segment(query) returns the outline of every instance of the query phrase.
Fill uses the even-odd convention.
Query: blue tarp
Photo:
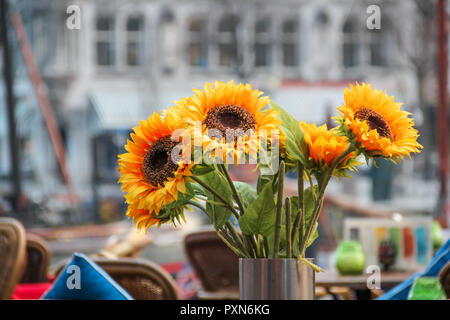
[[[409,279],[395,287],[386,293],[382,296],[377,299],[379,300],[406,300],[412,285],[417,277],[426,276],[432,277],[436,277],[444,266],[450,261],[450,240],[448,240],[439,250],[427,267],[424,272],[419,272],[410,277]]]

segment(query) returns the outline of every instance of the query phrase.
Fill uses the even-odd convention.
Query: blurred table
[[[346,286],[350,287],[354,289],[367,289],[367,280],[373,274],[349,275],[341,275],[334,271],[324,271],[326,272],[316,273],[316,284],[326,287],[331,286]],[[380,283],[382,287],[389,288],[399,284],[406,280],[418,271],[403,271],[401,272],[397,271],[395,272],[381,272],[381,279]]]
[[[371,299],[371,293],[367,286],[368,278],[373,275],[364,273],[360,275],[341,275],[335,271],[324,271],[326,272],[316,273],[315,280],[317,286],[321,286],[326,288],[333,287],[347,287],[355,291],[357,299]],[[410,277],[418,271],[395,271],[391,272],[381,272],[381,277],[380,281],[381,289],[386,291],[410,278]]]

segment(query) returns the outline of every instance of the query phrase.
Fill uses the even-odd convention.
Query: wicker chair
[[[48,248],[46,243],[43,239],[36,235],[31,234],[27,234],[26,247],[26,265],[24,273],[22,278],[21,283],[35,283],[44,282],[48,281],[47,274],[49,265],[51,258],[51,254]]]
[[[9,299],[14,291],[16,284],[20,282],[24,271],[26,260],[25,262],[26,238],[25,231],[21,223],[14,219],[10,218],[0,218],[0,299]]]
[[[202,288],[198,293],[199,299],[238,299],[239,293],[239,258],[233,251],[226,246],[218,236],[214,230],[187,234],[184,241],[186,255],[195,273],[200,281]]]
[[[91,259],[102,268],[107,273],[136,300],[174,300],[178,299],[178,295],[175,282],[172,276],[155,263],[143,259],[125,258],[113,259],[94,257]],[[55,277],[64,269],[65,263],[55,272]]]
[[[450,262],[447,262],[446,264],[441,270],[439,274],[440,281],[444,291],[445,291],[447,298],[450,299]]]

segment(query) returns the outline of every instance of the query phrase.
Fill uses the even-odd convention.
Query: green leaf
[[[231,215],[231,211],[227,208],[221,205],[217,205],[214,203],[221,203],[221,200],[212,193],[206,190],[204,190],[208,200],[206,204],[206,209],[207,213],[210,218],[212,223],[216,229],[221,228],[229,219]],[[232,194],[230,189],[225,179],[215,171],[205,174],[198,178],[202,180],[206,184],[207,184],[231,205],[233,205]]]
[[[177,224],[175,223],[181,224],[182,221],[185,221],[184,214],[184,206],[172,207],[165,206],[165,207],[161,209],[157,217],[162,223],[171,222],[175,225]]]
[[[284,134],[286,138],[286,150],[289,156],[305,164],[305,160],[304,153],[305,155],[306,146],[304,140],[303,131],[302,131],[298,121],[294,117],[281,107],[270,101],[270,106],[281,114],[277,118],[283,122],[280,127]]]
[[[193,196],[199,196],[208,197],[209,194],[208,194],[207,190],[200,185],[196,183],[189,182],[187,183],[186,184],[186,192]]]
[[[315,200],[312,193],[312,189],[309,187],[304,190],[304,197],[305,219],[305,231],[308,229],[311,222],[313,212],[315,204]],[[298,211],[298,196],[294,196],[290,198],[291,204],[291,221],[295,221]],[[317,228],[318,224],[316,222],[315,230],[313,235],[308,244],[307,242],[307,248],[318,236],[318,232]],[[314,185],[315,193],[317,195],[319,191],[318,185]],[[295,239],[296,243],[299,239]],[[294,245],[297,246],[297,244]]]
[[[257,182],[257,192],[259,195],[267,183],[272,183],[272,181],[274,177],[270,175],[259,175]]]
[[[273,233],[276,220],[276,212],[275,214],[276,207],[274,199],[274,196],[271,184],[266,184],[266,185],[258,196],[248,207],[244,215],[239,218],[239,224],[242,231],[245,235],[260,234],[266,236],[268,236]]]
[[[315,229],[313,230],[315,230],[312,236],[308,242],[306,244],[306,248],[308,247],[317,239],[318,235],[318,223],[315,224]]]
[[[249,184],[242,182],[238,181],[234,181],[233,184],[234,184],[237,191],[240,195],[244,204],[245,207],[248,207],[257,197],[257,193]]]
[[[200,176],[211,172],[215,170],[214,166],[201,164],[196,164],[198,165],[194,165],[192,169],[192,173],[196,176]]]

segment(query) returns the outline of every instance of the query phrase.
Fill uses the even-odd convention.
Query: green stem
[[[251,239],[250,236],[244,235],[243,238],[243,242],[246,247],[248,252],[249,252],[253,259],[257,257],[257,252],[256,248],[253,244]]]
[[[317,272],[324,272],[324,270],[318,266],[312,263],[306,259],[302,257],[300,257],[299,260],[303,263],[307,265],[313,269]]]
[[[316,196],[314,185],[312,178],[310,173],[306,170],[306,174],[309,182],[311,191],[314,199],[315,200],[317,199]]]
[[[245,256],[245,255],[239,248],[239,243],[234,242],[236,241],[231,241],[231,239],[225,240],[227,239],[223,239],[223,236],[218,232],[219,235],[226,244],[236,253],[240,256]],[[200,204],[194,201],[190,200],[189,199],[188,204],[198,208],[201,210],[206,214],[206,208]],[[233,229],[229,231],[234,231],[234,228],[230,227]]]
[[[251,258],[252,255],[251,254],[240,237],[237,233],[233,226],[231,225],[230,221],[227,221],[225,225],[226,227],[230,232],[232,237],[236,244],[238,244],[242,250],[248,258]]]
[[[229,175],[228,171],[224,164],[219,164],[218,166],[220,167],[231,189],[236,202],[241,212],[241,215],[244,214],[245,210],[245,208],[243,204],[243,202],[239,194],[236,189],[234,184],[230,176]]]
[[[227,235],[226,237],[225,234],[221,234],[220,232],[217,232],[218,235],[225,244],[236,254],[241,257],[245,257],[245,255],[234,243],[233,245],[231,239],[227,239]]]
[[[188,204],[198,208],[204,212],[206,215],[207,213],[206,208],[200,204],[194,201],[190,200],[189,199]]]
[[[273,259],[277,258],[279,250],[280,244],[281,222],[281,215],[283,199],[284,176],[285,172],[285,166],[284,161],[281,161],[279,170],[278,181],[277,205],[276,210],[276,223],[275,227],[274,246],[274,251],[272,255]]]
[[[243,203],[242,199],[239,193],[238,193],[225,165],[223,164],[218,164],[218,166],[225,177],[232,191],[233,196],[235,200],[238,205],[240,211],[240,215],[243,215],[245,212],[245,207]],[[251,247],[257,256],[257,246],[253,237],[246,235],[245,234],[244,238],[246,241]]]
[[[299,242],[300,254],[302,254],[302,249],[305,245],[305,218],[304,209],[301,214],[300,222],[299,227],[300,232],[299,233]]]
[[[263,257],[263,250],[261,242],[261,237],[258,233],[256,236],[257,237],[257,241],[256,243],[257,247],[257,251],[258,257]]]
[[[335,169],[344,158],[353,151],[354,151],[354,147],[350,144],[346,151],[345,151],[336,159],[331,167],[326,171],[322,181],[318,180],[320,184],[319,187],[319,193],[318,197],[315,202],[315,206],[312,214],[312,218],[308,226],[302,246],[301,251],[301,255],[303,258],[306,248],[306,246],[310,239],[312,235],[315,226],[318,220],[322,206],[324,197],[325,190],[330,180],[333,176],[333,173]]]
[[[301,223],[303,219],[304,215],[304,181],[303,179],[304,167],[302,163],[298,161],[298,177],[297,181],[298,203],[298,210],[297,215],[294,222],[292,233],[292,244],[295,245],[295,240],[297,236],[297,232],[299,232],[299,246],[301,246],[303,239],[303,235],[304,231]]]
[[[224,204],[228,207],[235,216],[237,218],[239,218],[239,214],[238,213],[234,208],[234,207],[227,202],[222,196],[196,176],[192,176],[189,178],[191,178],[196,182],[202,186],[207,190],[214,195]]]
[[[290,203],[290,199],[287,197],[285,200],[285,211],[286,231],[286,241],[287,239],[286,248],[286,255],[287,259],[292,257],[291,247],[292,249],[292,244],[290,235],[291,233],[291,216]]]
[[[263,257],[265,258],[269,257],[269,246],[267,238],[263,236],[263,242],[265,254]]]

